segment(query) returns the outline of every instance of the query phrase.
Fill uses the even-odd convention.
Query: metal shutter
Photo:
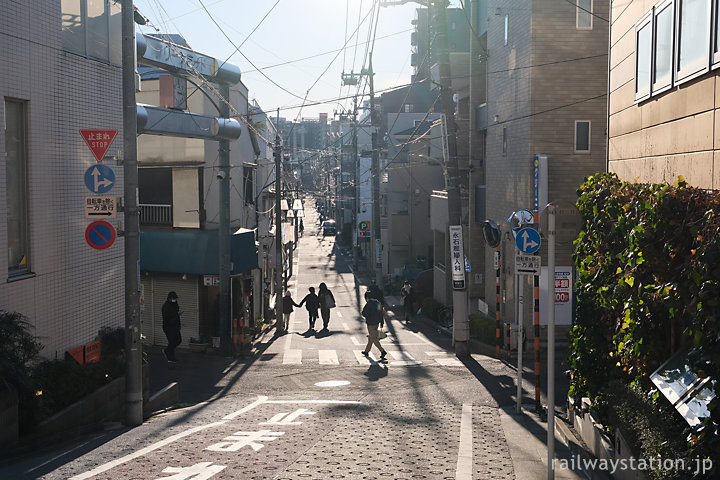
[[[153,322],[154,344],[164,346],[168,344],[162,328],[162,316],[161,309],[169,291],[175,291],[179,297],[178,302],[180,306],[180,310],[184,312],[181,318],[181,325],[182,345],[187,345],[191,338],[199,339],[199,302],[198,275],[187,275],[187,280],[182,280],[181,275],[177,274],[153,273],[152,277],[153,291],[153,314],[155,321]],[[146,303],[148,295],[146,291]]]

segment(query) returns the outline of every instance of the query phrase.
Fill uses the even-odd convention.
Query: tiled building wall
[[[48,358],[61,358],[67,349],[92,341],[102,326],[124,326],[124,241],[119,236],[112,246],[104,250],[94,250],[85,242],[85,230],[92,220],[84,218],[84,199],[93,194],[84,186],[84,172],[97,162],[79,134],[79,129],[115,129],[119,131],[107,155],[116,155],[122,146],[121,68],[62,51],[60,2],[41,0],[4,3],[0,25],[0,96],[28,101],[28,167],[30,238],[30,263],[33,277],[13,281],[0,281],[0,308],[25,314],[35,327],[35,333],[45,346],[42,355]],[[7,216],[4,142],[0,144],[0,251],[7,252]],[[122,167],[114,161],[104,160],[114,171],[117,180],[108,195],[122,196],[123,182]],[[0,273],[7,280],[7,253],[0,254]],[[111,223],[117,228],[122,219],[120,214]]]

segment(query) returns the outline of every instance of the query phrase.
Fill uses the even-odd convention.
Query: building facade
[[[690,185],[710,189],[720,189],[720,132],[717,119],[720,114],[720,82],[717,75],[720,59],[718,8],[720,4],[715,0],[689,1],[685,0],[644,1],[633,0],[628,2],[612,2],[610,42],[610,83],[608,169],[627,181],[675,183],[681,175]]]
[[[67,350],[93,341],[102,327],[124,327],[124,240],[121,234],[122,213],[104,219],[88,218],[88,206],[101,197],[121,198],[124,186],[122,166],[119,162],[122,149],[122,116],[120,30],[120,6],[115,2],[20,0],[4,3],[0,24],[0,113],[5,141],[0,144],[0,244],[7,253],[1,256],[0,268],[6,279],[0,283],[0,309],[20,312],[27,317],[44,348],[40,355],[48,359],[62,358]],[[113,135],[104,154],[96,159],[80,130],[104,130]],[[92,177],[95,166],[103,176]]]

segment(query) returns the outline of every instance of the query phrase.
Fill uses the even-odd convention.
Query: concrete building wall
[[[94,250],[85,242],[85,230],[92,220],[84,217],[84,198],[94,195],[84,185],[85,170],[98,163],[79,133],[79,129],[114,129],[119,131],[107,154],[114,156],[122,149],[121,67],[62,51],[60,2],[43,0],[22,0],[3,3],[3,13],[0,17],[0,108],[0,120],[5,118],[5,98],[26,101],[28,117],[28,167],[30,266],[31,274],[24,278],[8,279],[8,253],[0,254],[0,271],[5,278],[0,284],[0,308],[25,314],[35,327],[35,333],[45,346],[41,354],[47,358],[62,358],[67,349],[93,341],[101,327],[124,326],[124,240],[119,235],[112,246],[103,250]],[[0,142],[0,250],[8,252],[7,190],[5,142]],[[108,194],[118,197],[123,195],[123,169],[115,160],[102,161],[115,172],[115,184]],[[108,221],[118,229],[122,220],[120,216]]]
[[[635,103],[635,26],[658,2],[646,0],[633,0],[629,2],[613,2],[612,11],[609,129],[608,169],[627,181],[674,183],[682,175],[689,184],[700,188],[720,189],[720,131],[716,120],[720,114],[720,85],[716,70],[711,70],[689,82],[674,86],[667,91],[639,103]]]

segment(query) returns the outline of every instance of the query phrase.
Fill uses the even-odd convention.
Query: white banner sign
[[[453,289],[460,290],[465,289],[465,267],[463,243],[462,226],[455,225],[453,226],[449,226],[450,257],[452,273]]]

